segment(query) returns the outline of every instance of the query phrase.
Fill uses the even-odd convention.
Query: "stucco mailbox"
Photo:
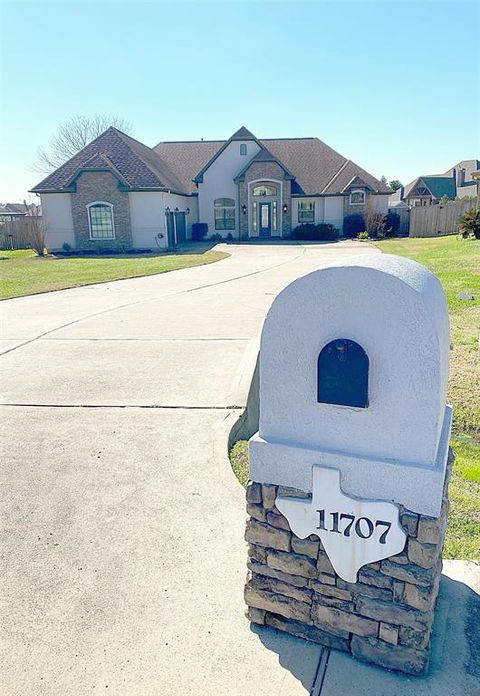
[[[441,554],[446,523],[448,478],[452,462],[448,452],[452,410],[445,402],[449,348],[449,323],[445,299],[439,280],[420,264],[394,256],[373,253],[340,266],[324,268],[295,281],[275,299],[263,326],[260,355],[260,428],[250,441],[250,482],[247,488],[249,571],[245,592],[249,619],[351,653],[361,659],[415,674],[423,673],[428,665],[430,636],[441,571]]]

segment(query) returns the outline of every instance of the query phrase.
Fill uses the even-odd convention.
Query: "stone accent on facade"
[[[129,201],[128,192],[119,190],[118,181],[109,171],[88,171],[82,173],[76,181],[76,191],[71,194],[72,217],[75,236],[76,248],[82,250],[112,249],[120,250],[132,247],[132,238]],[[115,233],[115,240],[91,240],[90,236],[87,205],[96,201],[103,201],[113,205],[113,210]]]
[[[448,483],[453,461],[453,455],[450,449],[441,516],[437,518],[425,517],[400,508],[400,519],[408,538],[403,553],[360,568],[357,583],[347,583],[336,574],[327,557],[320,540],[315,535],[301,540],[291,532],[287,521],[273,504],[279,489],[274,486],[250,482],[247,492],[250,519],[247,523],[246,539],[249,543],[249,569],[245,591],[245,600],[248,606],[247,616],[251,622],[269,626],[323,645],[348,652],[360,660],[372,662],[384,667],[416,675],[423,674],[428,668],[431,632],[442,567],[441,556],[445,532],[448,506]],[[288,495],[306,498],[305,492],[289,489]],[[250,515],[253,504],[256,517]]]
[[[252,229],[252,220],[251,199],[249,202],[248,190],[250,182],[255,181],[263,181],[280,180],[282,183],[282,196],[277,198],[278,210],[278,225],[282,221],[282,229],[276,232],[272,232],[272,236],[277,236],[288,237],[291,232],[291,180],[284,177],[285,173],[281,166],[274,162],[260,162],[253,161],[245,173],[241,181],[238,182],[239,194],[240,224],[240,235],[242,239],[249,239]],[[246,206],[247,214],[242,214],[243,206]],[[285,204],[287,207],[287,212],[283,211]]]

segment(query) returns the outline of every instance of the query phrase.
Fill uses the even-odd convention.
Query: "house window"
[[[245,144],[240,144],[240,155],[243,156],[247,155],[247,145]]]
[[[361,205],[365,204],[365,192],[363,191],[357,190],[359,191],[352,191],[350,194],[350,205]]]
[[[231,230],[235,229],[235,200],[228,198],[219,198],[214,201],[214,208],[215,230]]]
[[[273,201],[272,204],[272,231],[275,232],[277,231],[277,201]]]
[[[277,196],[277,187],[269,184],[270,185],[261,185],[254,187],[252,192],[253,196]]]
[[[108,239],[110,240],[115,238],[113,211],[113,205],[109,203],[100,201],[89,204],[87,207],[90,235],[90,239],[95,240],[103,240]]]
[[[315,215],[315,202],[299,202],[298,211],[298,223],[314,223]]]
[[[256,201],[254,201],[253,204],[253,211],[252,222],[253,232],[256,233],[257,231],[258,226],[257,222],[258,206]]]

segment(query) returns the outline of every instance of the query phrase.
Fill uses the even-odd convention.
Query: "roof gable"
[[[435,198],[440,198],[445,195],[454,199],[456,195],[456,183],[454,177],[421,177],[421,179]]]
[[[226,141],[223,144],[211,158],[194,177],[193,180],[196,183],[203,183],[203,176],[208,169],[212,165],[228,146],[232,142],[240,140],[253,140],[262,149],[262,145],[252,133],[243,126],[237,131]]]
[[[34,187],[33,192],[59,191],[71,189],[76,177],[84,170],[110,170],[127,188],[136,189],[162,189],[169,188],[181,191],[182,187],[178,179],[161,160],[155,152],[146,146],[116,129],[111,127],[86,146],[69,160]]]
[[[250,140],[256,142],[260,149],[255,161],[275,161],[282,167],[288,177],[292,179],[292,193],[300,195],[339,195],[356,175],[363,181],[363,185],[378,193],[392,193],[388,187],[354,163],[341,155],[317,138],[288,138],[259,140],[244,125],[226,141],[161,142],[152,149],[118,130],[111,127],[31,190],[37,192],[70,191],[76,176],[83,169],[109,169],[128,190],[169,190],[182,193],[192,193],[196,191],[195,184],[202,181],[203,174],[231,141]]]
[[[256,142],[256,138],[246,127],[242,126],[239,130],[234,133],[229,139],[230,141],[245,140],[255,140]]]
[[[419,184],[422,184],[430,193],[432,197],[438,199],[445,195],[451,198],[455,198],[456,194],[456,183],[454,177],[434,176],[421,176],[408,185],[408,191],[406,191],[404,197],[407,198],[415,196],[415,192]]]
[[[371,186],[366,182],[359,175],[354,176],[342,190],[341,192],[344,193],[349,191],[353,188],[363,188],[367,189],[371,191],[373,190]]]
[[[294,176],[283,163],[268,150],[265,146],[260,143],[260,150],[256,154],[243,168],[234,179],[235,182],[244,180],[245,174],[253,163],[258,162],[274,162],[283,170],[287,179],[294,179]]]

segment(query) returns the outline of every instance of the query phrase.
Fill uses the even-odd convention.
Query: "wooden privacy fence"
[[[31,248],[29,226],[29,219],[27,217],[19,220],[11,221],[5,221],[0,224],[0,250],[9,250],[26,249]]]
[[[467,211],[476,207],[476,199],[464,199],[457,201],[452,201],[445,204],[439,204],[426,207],[413,207],[410,211],[410,237],[435,237],[441,235],[455,234],[458,233],[458,219]]]

